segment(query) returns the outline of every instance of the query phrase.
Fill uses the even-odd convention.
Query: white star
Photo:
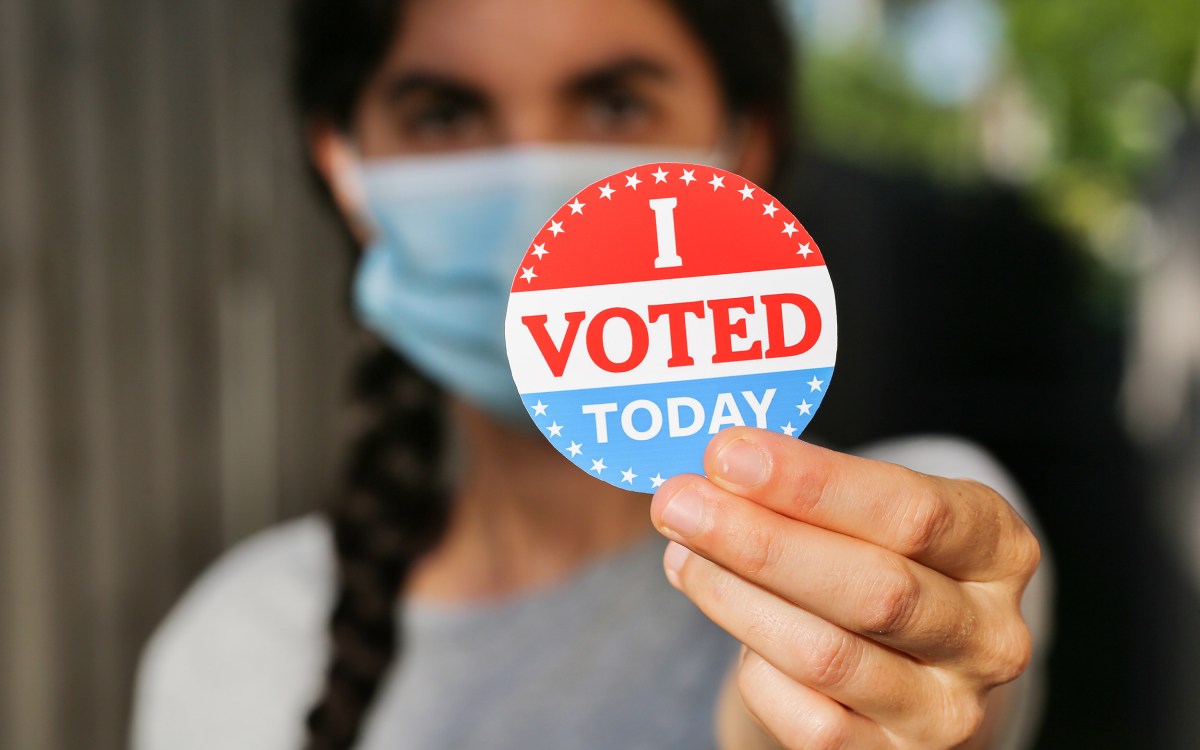
[[[793,437],[797,430],[790,422],[785,426],[780,427],[781,431],[789,437]]]
[[[744,188],[738,191],[743,196],[743,200],[752,199],[755,191],[747,183]]]
[[[557,424],[556,420],[547,428],[548,432],[551,437],[561,437],[563,427]]]
[[[650,480],[654,489],[660,488],[665,481],[666,480],[661,477],[661,473],[657,473],[655,477],[650,478]]]
[[[578,457],[582,452],[582,445],[572,441],[570,446],[567,450],[574,457]]]
[[[544,244],[534,244],[534,249],[531,254],[535,256],[540,260],[549,252],[545,248]]]
[[[813,252],[810,243],[803,243],[799,245],[800,249],[796,252],[806,258]]]
[[[810,392],[821,391],[824,381],[818,380],[814,374],[813,380],[805,384],[810,385]]]
[[[774,217],[775,213],[780,209],[772,202],[768,204],[763,204],[764,210],[764,215],[768,215]]]
[[[615,190],[610,187],[611,182],[606,184],[600,188],[602,198],[611,200],[611,196],[615,193]]]
[[[632,485],[634,479],[639,476],[633,473],[632,467],[626,471],[622,471],[622,482],[626,482]]]
[[[534,278],[538,278],[534,271],[532,266],[530,267],[522,269],[521,278],[525,280],[530,284]]]
[[[805,416],[803,415],[811,416],[812,405],[805,400],[803,400],[801,404],[797,405],[800,415]]]
[[[592,461],[592,466],[590,471],[595,471],[599,475],[604,469],[608,468],[604,463],[602,457],[601,459]]]
[[[631,188],[636,191],[637,187],[642,181],[638,177],[636,173],[635,173],[627,178],[627,187]]]
[[[655,172],[653,174],[656,183],[665,183],[668,177],[668,173],[662,169],[661,165],[658,170]]]
[[[689,170],[685,169],[680,179],[690,186],[691,182],[697,181],[694,175],[694,170]]]
[[[531,407],[534,411],[535,416],[546,416],[546,409],[549,407],[540,400],[537,403]]]
[[[553,220],[548,228],[548,230],[552,233],[557,237],[557,236],[565,231],[562,227],[562,222],[554,222]]]
[[[788,222],[784,224],[784,227],[781,233],[787,234],[790,239],[798,230],[796,226],[796,222]]]
[[[715,191],[720,188],[724,188],[724,180],[723,176],[719,176],[714,174],[713,179],[708,184],[712,185]]]
[[[577,197],[573,203],[568,204],[572,211],[572,214],[582,214],[582,209],[587,205],[581,202]]]

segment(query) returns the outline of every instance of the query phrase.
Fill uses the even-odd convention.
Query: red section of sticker
[[[740,273],[825,265],[820,250],[798,220],[772,196],[730,171],[695,165],[666,163],[634,168],[588,186],[554,215],[533,240],[517,274],[511,291],[519,292],[724,274],[735,264]],[[656,258],[651,272],[644,265],[628,263],[629,258]],[[541,271],[549,264],[554,272]]]

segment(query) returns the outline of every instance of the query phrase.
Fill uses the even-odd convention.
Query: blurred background
[[[1042,748],[1200,748],[1200,322],[1200,1],[1047,3],[1039,0],[792,0],[788,5],[803,46],[801,101],[810,162],[788,198],[826,251],[847,322],[847,350],[818,428],[845,445],[903,430],[954,430],[995,450],[1030,491],[1059,570],[1059,623]],[[131,683],[141,643],[196,574],[230,544],[273,522],[318,508],[335,489],[342,442],[345,366],[355,347],[344,303],[349,268],[341,237],[318,206],[305,174],[285,84],[287,1],[0,0],[0,748],[114,750],[124,745]],[[970,346],[942,336],[885,358],[889,285],[910,289],[888,259],[855,259],[852,208],[911,230],[914,269],[925,261],[963,274],[962,310],[972,306],[971,289],[1009,284],[1014,307],[960,333]],[[896,372],[924,382],[939,361],[953,362],[911,406],[894,408],[855,346]],[[955,305],[919,307],[939,332]],[[1042,344],[1038,351],[1008,347],[1014,327]],[[944,290],[931,285],[915,293],[936,300]]]

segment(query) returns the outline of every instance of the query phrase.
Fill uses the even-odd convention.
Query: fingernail
[[[684,563],[689,555],[689,550],[685,547],[675,542],[670,542],[668,545],[664,555],[664,564],[666,571],[668,577],[674,585],[679,586],[679,575]]]
[[[704,507],[704,500],[695,489],[689,485],[677,492],[668,502],[662,513],[662,522],[664,527],[684,537],[692,536],[701,531],[703,523]]]
[[[731,483],[746,487],[753,487],[766,480],[768,466],[766,456],[760,448],[743,438],[739,438],[722,447],[717,456],[717,463],[720,476]]]

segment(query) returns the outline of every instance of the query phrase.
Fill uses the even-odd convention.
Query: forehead
[[[675,77],[715,82],[715,74],[708,56],[667,0],[412,0],[403,4],[399,32],[384,62],[384,72],[421,69],[466,79],[494,91],[534,90],[558,85],[563,78],[622,56],[636,56],[661,62]]]

